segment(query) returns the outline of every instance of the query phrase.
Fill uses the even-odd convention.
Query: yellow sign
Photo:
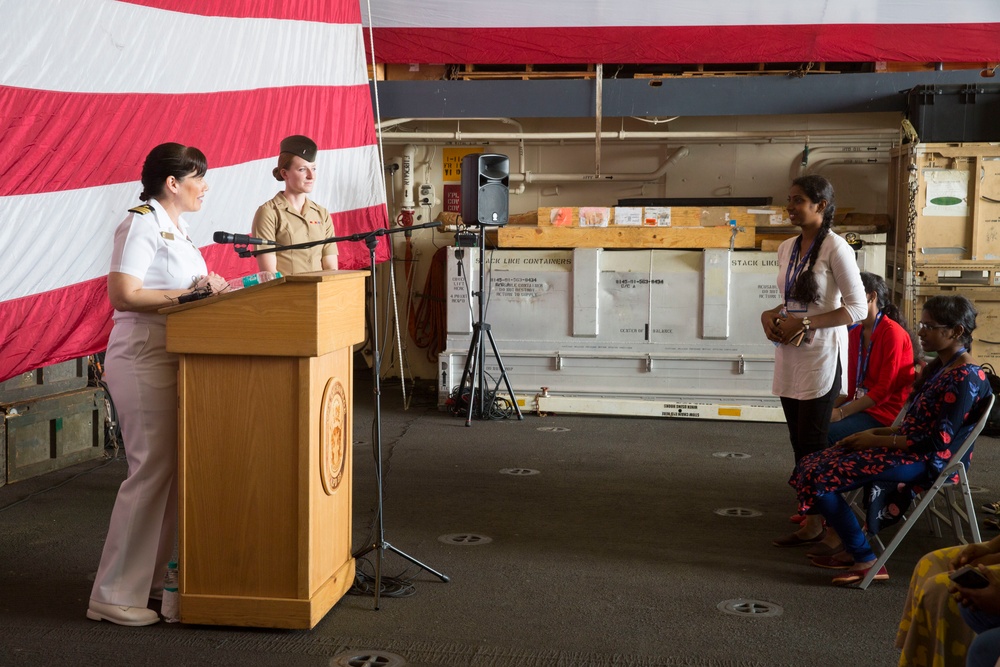
[[[478,154],[483,152],[482,148],[461,147],[457,148],[444,148],[442,152],[442,179],[444,183],[461,183],[461,172],[462,160],[465,155],[472,154]]]

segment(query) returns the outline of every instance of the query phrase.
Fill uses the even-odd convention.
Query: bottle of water
[[[179,612],[179,578],[178,565],[176,561],[172,561],[168,564],[168,568],[164,582],[164,587],[161,606],[161,614],[167,623],[180,621]]]
[[[280,272],[259,272],[228,280],[229,291],[233,291],[257,285],[283,276]]]

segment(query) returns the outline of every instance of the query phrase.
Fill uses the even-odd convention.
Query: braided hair
[[[870,293],[875,293],[878,311],[901,326],[907,333],[911,343],[914,365],[920,365],[922,358],[919,343],[914,334],[908,330],[907,324],[898,306],[892,303],[889,297],[889,288],[882,277],[873,273],[862,271],[860,275],[866,295]]]
[[[889,291],[887,285],[882,277],[876,274],[864,271],[860,273],[865,293],[875,293],[878,310],[897,323],[906,328],[906,324],[898,307],[889,300]]]
[[[812,303],[820,300],[819,289],[813,272],[813,268],[824,240],[830,232],[834,217],[835,209],[835,203],[833,185],[825,178],[818,175],[809,175],[794,179],[792,184],[800,188],[813,204],[819,204],[822,200],[826,202],[822,224],[807,258],[807,266],[799,275],[787,298],[802,303]],[[795,242],[801,243],[801,238]]]

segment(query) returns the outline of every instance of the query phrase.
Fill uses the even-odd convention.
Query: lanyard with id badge
[[[863,350],[863,345],[859,344],[858,349],[858,358],[856,375],[854,400],[859,399],[866,395],[867,389],[864,385],[870,361],[875,332],[883,316],[880,311],[876,316],[869,339],[867,351]],[[863,343],[863,329],[861,335],[861,340]],[[857,326],[864,326],[860,324]]]
[[[809,256],[815,242],[815,238],[806,253],[801,256],[801,236],[798,236],[793,246],[785,276],[785,303],[782,312],[783,316],[794,314],[801,319],[807,315],[808,304],[790,300],[789,295],[808,261]],[[803,328],[789,340],[789,344],[797,347],[803,344],[812,343],[814,332]]]

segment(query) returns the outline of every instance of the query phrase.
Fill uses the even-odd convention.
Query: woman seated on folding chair
[[[867,301],[867,316],[849,329],[848,371],[846,375],[848,382],[848,394],[837,399],[832,410],[828,435],[828,444],[833,445],[849,435],[873,428],[891,425],[903,407],[912,390],[915,363],[912,340],[899,310],[890,300],[888,288],[882,276],[862,271],[860,275]],[[829,556],[845,551],[837,532],[828,526],[822,540],[806,550],[806,557]]]
[[[790,480],[797,493],[801,511],[821,514],[840,536],[847,553],[828,556],[817,556],[812,561],[817,567],[848,570],[832,580],[834,584],[845,585],[860,582],[877,560],[854,513],[841,494],[873,482],[889,482],[900,488],[903,503],[887,505],[883,511],[899,516],[906,510],[913,495],[911,486],[931,482],[950,460],[952,443],[961,442],[974,427],[975,418],[981,412],[982,404],[992,393],[985,374],[970,354],[971,334],[976,326],[976,311],[969,300],[961,296],[935,296],[926,302],[920,318],[918,333],[923,349],[938,356],[925,368],[914,388],[912,402],[899,426],[874,428],[848,436],[834,446],[809,455],[800,460]],[[876,581],[889,578],[883,567],[875,576]]]

